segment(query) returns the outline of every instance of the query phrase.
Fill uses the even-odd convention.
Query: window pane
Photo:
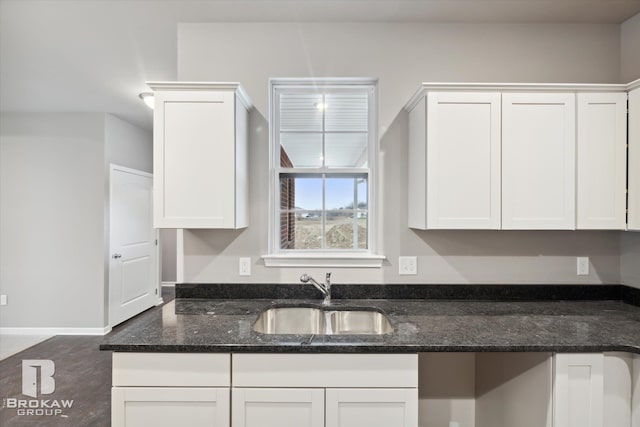
[[[325,131],[353,131],[368,132],[368,93],[364,92],[356,93],[330,93],[325,95]]]
[[[280,205],[281,209],[312,210],[322,210],[322,177],[301,177],[282,174],[280,178]]]
[[[368,226],[367,214],[366,212],[358,211],[356,215],[358,227],[358,240],[357,238],[358,249],[367,249],[367,241],[368,229],[367,224]]]
[[[288,213],[280,213],[280,249],[295,249],[296,218],[294,212]]]
[[[316,134],[312,133],[308,134],[302,133],[280,133],[281,150],[280,155],[280,167],[296,167],[300,168],[307,167],[318,167],[322,166],[322,134]]]
[[[280,94],[280,131],[322,131],[322,115],[323,113],[322,94]]]
[[[325,134],[325,154],[326,158],[325,165],[331,167],[359,167],[366,168],[368,164],[368,154],[367,150],[368,138],[368,133],[344,133],[330,134]]]
[[[322,216],[320,212],[305,212],[303,213],[296,214],[295,233],[295,249],[322,249]]]
[[[325,204],[327,210],[354,209],[354,187],[356,178],[352,177],[346,178],[334,178],[330,177],[326,179]]]
[[[325,240],[326,238],[326,247],[332,249],[352,249],[357,248],[362,249],[366,249],[367,235],[367,218],[358,218],[358,213],[351,211],[331,211],[327,212],[326,231]],[[354,234],[357,239],[354,241]]]
[[[357,178],[356,184],[357,186],[357,209],[368,209],[368,199],[367,182],[367,178]]]

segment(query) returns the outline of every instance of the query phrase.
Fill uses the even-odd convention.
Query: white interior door
[[[152,174],[118,166],[112,165],[110,173],[110,251],[109,255],[110,325],[114,326],[153,306],[157,302],[158,278],[156,236],[152,221]]]

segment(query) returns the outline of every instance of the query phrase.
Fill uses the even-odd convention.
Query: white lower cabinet
[[[172,426],[207,427],[228,427],[230,423],[230,410],[231,358],[230,354],[152,353],[113,353],[112,427],[167,427]]]
[[[417,425],[417,409],[418,393],[417,389],[326,389],[326,427],[359,427],[363,426],[372,427],[412,427]]]
[[[633,381],[634,374],[633,355],[627,353],[612,352],[608,353],[578,354],[555,354],[554,398],[554,427],[638,427],[637,421],[632,425]]]
[[[232,392],[232,427],[418,427],[418,354],[234,354],[232,366],[233,387]]]
[[[158,427],[171,427],[183,425],[193,427],[224,427],[229,426],[229,388],[188,388],[166,387],[114,387],[112,391],[112,426],[143,427],[151,426]]]
[[[640,427],[640,354],[633,354],[633,367],[632,390],[632,427]]]
[[[232,410],[232,427],[325,427],[325,414],[324,389],[285,389],[265,388],[234,388],[232,396],[233,405]]]
[[[554,427],[602,427],[604,419],[603,415],[604,397],[604,356],[601,352],[594,354],[555,354],[554,397]]]
[[[112,426],[303,427],[438,427],[452,424],[464,427],[640,427],[640,355],[620,352],[600,353],[433,353],[411,354],[214,354],[113,353]]]

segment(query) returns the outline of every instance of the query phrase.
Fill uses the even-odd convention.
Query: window
[[[347,79],[315,80],[301,79],[297,80],[271,80],[271,93],[270,134],[272,183],[271,190],[271,223],[270,244],[271,254],[289,258],[328,259],[383,258],[373,256],[375,248],[375,231],[373,227],[375,214],[375,170],[377,150],[376,135],[376,81],[369,79]],[[275,258],[266,256],[267,264]]]

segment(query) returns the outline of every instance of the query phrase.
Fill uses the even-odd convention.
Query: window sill
[[[307,253],[303,254],[299,253],[293,254],[274,254],[262,256],[266,267],[327,267],[350,268],[381,268],[385,258],[384,256],[365,253]]]

